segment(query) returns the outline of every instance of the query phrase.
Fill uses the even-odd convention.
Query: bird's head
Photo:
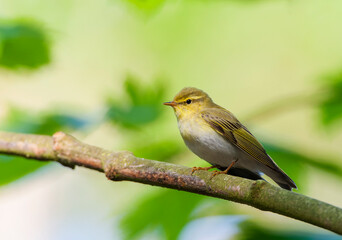
[[[204,108],[208,107],[213,104],[212,100],[208,95],[208,94],[199,89],[190,87],[186,87],[188,88],[184,88],[174,97],[173,101],[169,102],[165,102],[164,105],[171,106],[174,110],[178,119],[185,116],[191,116],[199,112]]]

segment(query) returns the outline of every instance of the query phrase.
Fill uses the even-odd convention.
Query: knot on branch
[[[133,158],[134,158],[134,156],[131,152],[127,151],[119,151],[121,152],[110,153],[104,158],[103,163],[102,162],[104,172],[107,178],[111,180],[117,181],[124,180],[120,177],[120,173],[122,169],[127,169],[130,165],[129,160]]]
[[[264,189],[265,185],[269,185],[269,183],[264,180],[256,180],[255,182],[254,180],[251,186],[250,193],[250,197],[253,198],[259,198],[261,193],[263,193],[263,187]]]
[[[65,152],[65,149],[68,149],[68,146],[71,150],[70,146],[73,142],[77,141],[75,138],[63,132],[57,132],[52,136],[53,140],[53,149],[56,155],[59,159],[59,161],[58,162],[63,165],[69,167],[73,169],[75,168],[75,163],[69,158],[68,157],[70,154],[70,152]]]

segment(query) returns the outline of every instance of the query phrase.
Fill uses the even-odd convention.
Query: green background
[[[0,0],[0,129],[4,131],[49,134],[62,130],[68,132],[84,142],[112,150],[128,150],[141,157],[185,165],[190,167],[208,165],[189,151],[182,142],[172,110],[161,104],[170,101],[178,91],[187,86],[197,87],[207,92],[216,103],[232,111],[258,138],[275,161],[298,185],[296,192],[342,207],[342,153],[342,2],[338,0],[269,1],[265,0],[214,0],[210,1],[140,0],[47,0]],[[110,182],[101,174],[85,169],[70,170],[54,163],[47,164],[0,154],[0,239],[209,239],[308,239],[342,239],[336,235],[301,222],[247,206],[202,196],[128,182]]]

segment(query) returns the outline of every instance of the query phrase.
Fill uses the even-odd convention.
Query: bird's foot
[[[210,178],[210,180],[217,175],[223,174],[227,174],[228,173],[227,169],[230,170],[227,168],[226,170],[222,171],[216,171],[218,170],[213,171],[213,173]]]
[[[193,167],[192,169],[191,176],[195,171],[202,170],[206,170],[207,171],[213,168],[214,168],[218,167],[214,165],[215,166],[205,167]]]
[[[234,161],[228,166],[226,170],[222,171],[213,171],[213,173],[210,179],[210,180],[215,176],[221,174],[227,174],[230,169],[237,161],[236,159],[235,161]]]

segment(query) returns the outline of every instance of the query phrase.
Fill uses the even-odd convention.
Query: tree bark
[[[72,168],[80,166],[99,171],[104,173],[109,180],[120,181],[124,180],[181,190],[228,200],[249,205],[262,210],[276,213],[306,222],[342,235],[342,209],[309,197],[300,194],[285,190],[261,180],[255,181],[228,175],[219,175],[211,179],[211,173],[206,171],[197,171],[191,176],[191,168],[183,166],[135,157],[132,153],[126,151],[120,152],[113,152],[82,143],[73,137],[62,132],[57,132],[52,136],[24,134],[0,132],[0,153],[22,156],[43,161],[55,161]]]

